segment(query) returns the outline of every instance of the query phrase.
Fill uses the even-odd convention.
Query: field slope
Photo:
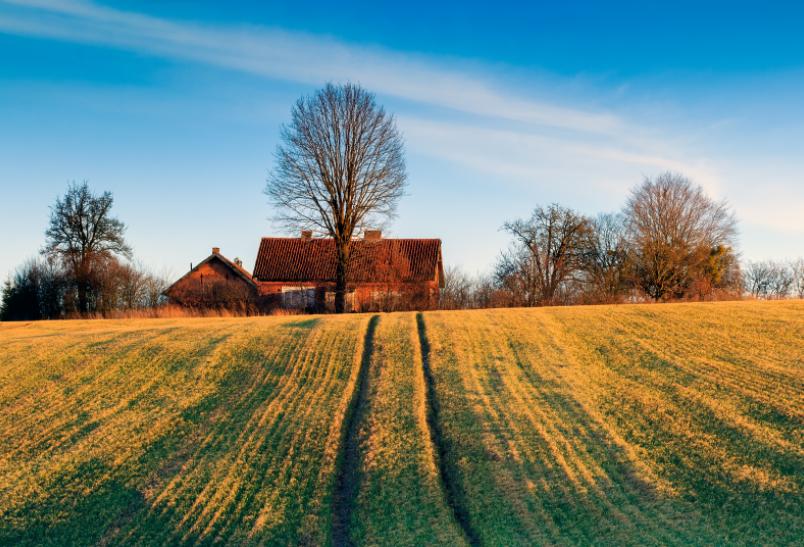
[[[494,310],[313,317],[66,322],[0,325],[0,544],[438,544],[461,545],[604,544],[801,544],[804,539],[804,301],[771,303],[733,303]]]

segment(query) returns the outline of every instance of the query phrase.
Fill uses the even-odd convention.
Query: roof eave
[[[162,295],[169,296],[174,287],[186,277],[195,271],[203,265],[209,262],[214,258],[218,258],[223,263],[237,274],[244,280],[256,289],[257,285],[252,276],[246,275],[245,270],[241,269],[233,262],[229,260],[224,256],[220,254],[211,254],[192,268],[178,279],[162,292]]]

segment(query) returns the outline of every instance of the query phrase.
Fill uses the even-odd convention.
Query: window
[[[304,309],[313,307],[315,304],[315,287],[293,286],[284,286],[282,289],[282,306],[286,308],[299,309]]]
[[[325,297],[325,305],[327,310],[334,311],[335,293],[334,287],[331,289],[327,289]],[[347,290],[344,296],[345,304],[345,308],[348,312],[354,309],[355,294],[354,290]]]

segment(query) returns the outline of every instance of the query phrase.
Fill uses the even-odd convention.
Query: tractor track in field
[[[440,480],[447,504],[452,512],[468,543],[473,546],[480,546],[481,542],[478,534],[471,524],[465,501],[465,493],[457,478],[457,470],[448,457],[450,449],[441,429],[440,414],[440,407],[435,390],[435,381],[430,365],[430,346],[426,332],[426,327],[422,313],[417,313],[416,319],[425,385],[425,396],[427,411],[427,423],[431,441],[436,450],[435,457]]]
[[[349,532],[352,513],[359,488],[360,472],[359,427],[366,409],[368,397],[368,380],[370,364],[373,355],[375,331],[380,318],[375,314],[369,321],[365,335],[360,365],[353,393],[344,420],[335,481],[332,512],[332,543],[337,547],[354,545]]]

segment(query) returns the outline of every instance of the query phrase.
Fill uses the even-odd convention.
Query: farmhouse
[[[298,238],[265,237],[261,241],[252,276],[241,265],[224,258],[216,247],[212,255],[176,282],[166,293],[176,303],[189,306],[245,307],[265,312],[278,308],[323,311],[333,309],[336,271],[336,247],[331,238],[313,238],[311,232],[304,230]],[[437,305],[440,290],[443,286],[443,266],[440,239],[407,239],[383,238],[380,230],[368,230],[363,238],[352,240],[349,254],[346,303],[349,310],[356,311],[428,309]]]
[[[222,255],[218,247],[213,247],[211,255],[199,263],[167,289],[164,294],[173,302],[182,306],[203,308],[228,307],[239,306],[247,309],[255,306],[257,302],[257,286],[249,272],[243,268],[242,264],[239,260],[231,261]]]

